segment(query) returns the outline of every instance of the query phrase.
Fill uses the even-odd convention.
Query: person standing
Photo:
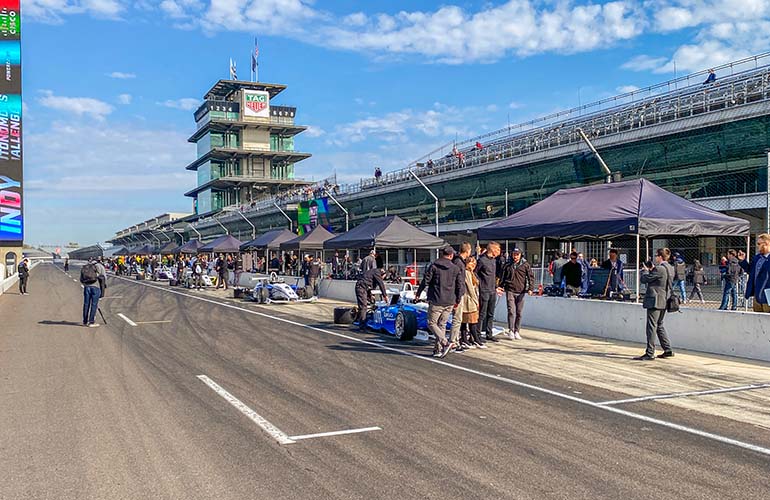
[[[95,322],[95,316],[98,309],[98,305],[99,299],[103,296],[106,289],[106,276],[104,266],[93,259],[81,268],[80,281],[83,286],[84,294],[83,317],[83,325],[89,327],[99,327],[100,325]]]
[[[456,310],[464,295],[464,277],[459,267],[453,263],[454,249],[450,246],[446,246],[441,251],[441,255],[426,271],[422,281],[417,290],[416,294],[418,298],[423,290],[427,288],[427,297],[429,305],[428,312],[428,330],[435,336],[434,357],[444,358],[455,345],[445,337],[447,323],[451,314]],[[454,321],[462,321],[457,316]]]
[[[583,269],[578,260],[578,253],[573,251],[570,255],[570,258],[568,262],[562,266],[561,271],[565,284],[565,292],[569,292],[575,295],[580,293],[583,283]]]
[[[64,271],[67,272],[69,271],[69,258],[65,258],[64,261]]]
[[[524,306],[524,297],[528,294],[532,294],[534,283],[534,274],[528,262],[522,257],[522,252],[519,248],[515,247],[512,252],[512,260],[504,269],[502,275],[501,284],[506,294],[508,314],[507,317],[508,324],[507,335],[512,340],[521,340],[520,330]]]
[[[308,283],[310,287],[312,287],[314,297],[319,297],[319,290],[320,280],[322,272],[322,263],[317,255],[313,257],[308,265]]]
[[[770,288],[770,234],[764,233],[757,236],[757,248],[758,252],[751,261],[749,271],[745,295],[746,299],[753,298],[753,311],[757,312],[770,313],[770,308],[765,291]]]
[[[379,288],[382,294],[382,299],[387,302],[387,294],[385,284],[383,280],[385,270],[374,268],[364,273],[360,279],[356,282],[355,289],[358,311],[358,329],[362,332],[366,332],[366,321],[368,306],[372,291],[375,287]]]
[[[732,301],[731,310],[737,310],[738,296],[738,286],[743,270],[737,257],[737,252],[733,249],[728,250],[727,265],[724,273],[722,301],[719,310],[727,310],[731,299]]]
[[[217,289],[224,287],[224,290],[227,290],[228,286],[227,281],[227,265],[223,255],[221,253],[215,262],[215,269],[217,276]]]
[[[604,261],[601,267],[604,269],[610,270],[610,274],[608,284],[608,292],[617,292],[623,289],[624,280],[623,273],[624,269],[623,262],[618,258],[619,254],[618,250],[613,248],[608,252],[608,259]]]
[[[497,296],[502,294],[502,290],[497,287],[497,282],[501,271],[497,259],[500,255],[501,251],[501,247],[499,243],[492,241],[487,244],[485,252],[478,257],[476,268],[476,274],[479,280],[479,316],[480,332],[486,332],[486,340],[493,342],[499,342],[493,337],[494,318]]]
[[[376,253],[376,249],[372,249],[368,255],[364,258],[361,264],[361,272],[364,273],[370,270],[377,268]]]
[[[469,347],[486,348],[481,336],[479,328],[479,280],[475,273],[476,265],[477,262],[475,257],[469,256],[466,261],[465,280],[465,293],[463,297],[462,328],[461,332],[464,341]]]
[[[706,277],[705,272],[702,265],[699,260],[695,259],[693,265],[693,269],[692,274],[693,278],[693,288],[691,292],[691,300],[694,300],[696,296],[699,298],[701,303],[705,303],[704,297],[702,291],[702,287],[708,285]]]
[[[647,284],[643,306],[646,311],[646,333],[647,345],[644,355],[634,358],[634,360],[648,361],[655,359],[655,338],[656,334],[664,352],[658,358],[666,358],[674,356],[664,325],[664,321],[668,299],[672,294],[673,270],[668,262],[670,251],[666,248],[656,250],[655,264],[649,262],[645,263],[640,279],[641,283]]]
[[[556,251],[554,255],[555,259],[551,264],[551,269],[550,269],[553,280],[553,284],[557,286],[561,287],[563,279],[562,267],[569,261],[563,255],[561,251]]]
[[[460,333],[462,325],[463,311],[463,302],[461,300],[454,313],[449,341],[455,345],[457,351],[461,352],[465,349],[460,341]],[[460,270],[462,277],[462,294],[465,295],[465,281],[466,261],[471,253],[471,245],[467,242],[463,242],[460,246],[460,252],[454,255],[452,261]]]
[[[17,273],[18,271],[19,287],[20,295],[28,295],[27,286],[29,274],[29,259],[24,257],[18,266]]]
[[[679,290],[682,303],[687,303],[686,286],[686,264],[682,255],[677,253],[675,256],[674,267],[675,274],[674,277],[674,284]]]

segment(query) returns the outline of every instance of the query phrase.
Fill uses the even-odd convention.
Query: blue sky
[[[185,142],[195,129],[192,112],[215,80],[227,77],[228,58],[236,59],[239,79],[249,79],[249,55],[256,35],[260,46],[260,80],[289,85],[275,103],[298,106],[297,122],[312,127],[297,139],[296,148],[314,155],[297,166],[297,176],[318,180],[335,173],[342,182],[370,175],[376,165],[387,171],[401,167],[455,138],[464,139],[538,116],[669,79],[677,73],[695,72],[770,48],[770,0],[664,0],[599,2],[543,0],[477,1],[183,0],[23,0],[23,60],[26,208],[26,238],[29,243],[94,242],[108,240],[117,230],[168,211],[191,211],[191,201],[182,194],[195,185],[195,174],[183,169],[195,156],[195,145]]]

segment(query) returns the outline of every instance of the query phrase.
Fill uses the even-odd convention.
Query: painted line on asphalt
[[[366,345],[412,357],[427,362],[452,368],[456,370],[520,387],[609,412],[708,439],[770,456],[770,449],[738,440],[675,423],[602,404],[542,387],[457,365],[438,359],[358,338],[286,319],[279,317],[206,298],[123,278],[117,278],[128,282],[187,297],[191,299],[213,304],[300,327],[342,338]]]
[[[197,377],[224,399],[255,423],[279,443],[285,445],[297,442],[291,438],[264,418],[205,375],[198,375]]]
[[[149,324],[157,324],[170,323],[173,321],[169,320],[159,320],[157,321],[142,321],[136,322],[136,325]]]
[[[121,313],[118,313],[117,316],[121,318],[132,327],[136,327],[138,325],[130,319],[128,317]]]
[[[114,299],[120,299],[125,298],[122,296],[110,296],[106,297],[102,297],[101,296],[100,301]]]
[[[615,405],[632,403],[648,401],[686,397],[728,393],[755,390],[757,389],[770,388],[770,383],[754,384],[736,387],[717,389],[676,393],[653,395],[641,397],[618,400],[607,401],[596,403],[600,405]]]
[[[367,432],[377,431],[382,430],[381,427],[369,427],[357,429],[353,429],[320,433],[303,435],[295,436],[289,436],[290,439],[295,440],[301,440],[333,436],[352,434]]]

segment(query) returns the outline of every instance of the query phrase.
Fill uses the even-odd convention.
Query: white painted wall
[[[681,313],[667,314],[665,324],[674,349],[682,349],[770,361],[770,314],[736,311],[724,311],[689,308],[684,306]],[[640,343],[639,355],[643,353],[645,342],[645,310],[638,304],[605,301],[537,296],[526,297],[523,324],[527,327],[571,334],[585,335]],[[354,288],[356,282],[339,280],[323,280],[320,286],[321,297],[351,302],[355,301]],[[494,318],[501,323],[506,323],[507,313],[505,301],[499,298]]]

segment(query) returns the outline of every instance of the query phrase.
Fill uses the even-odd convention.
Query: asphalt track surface
[[[625,499],[767,499],[770,495],[770,440],[765,430],[647,403],[614,412],[591,403],[622,396],[597,389],[560,386],[558,374],[549,378],[485,363],[468,355],[451,355],[441,364],[429,359],[430,347],[393,343],[374,335],[361,335],[288,315],[278,307],[242,305],[201,298],[194,292],[113,278],[101,307],[110,324],[92,329],[81,327],[82,291],[78,283],[54,265],[42,264],[32,271],[28,297],[10,293],[0,298],[0,499],[300,499],[495,499],[592,498]],[[291,437],[379,426],[380,430],[316,437],[281,445],[275,432]],[[243,412],[203,382],[205,378],[241,401]]]

